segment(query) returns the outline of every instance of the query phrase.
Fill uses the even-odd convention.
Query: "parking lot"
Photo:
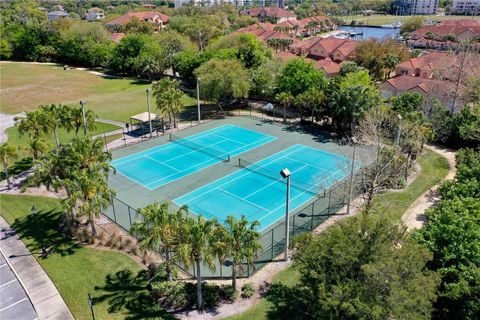
[[[19,280],[17,278],[15,274],[7,263],[3,254],[0,254],[0,319],[32,320],[38,318],[34,308]]]

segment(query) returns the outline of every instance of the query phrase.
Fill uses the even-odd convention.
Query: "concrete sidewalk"
[[[70,311],[53,283],[48,276],[10,226],[1,216],[0,219],[0,248],[5,255],[13,269],[16,273],[18,278],[22,283],[38,315],[39,319],[50,319],[67,320],[74,319]]]

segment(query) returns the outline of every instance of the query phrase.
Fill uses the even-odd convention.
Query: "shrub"
[[[229,302],[233,302],[237,299],[238,295],[238,292],[230,285],[222,285],[220,288],[221,295],[221,299],[224,301]]]
[[[242,287],[241,292],[242,290],[241,296],[243,299],[247,299],[251,298],[254,294],[255,293],[255,289],[253,285],[250,283],[245,283]]]
[[[193,304],[192,298],[189,290],[190,284],[182,282],[155,282],[151,284],[152,288],[152,294],[155,298],[159,300],[160,305],[166,308],[180,309]]]

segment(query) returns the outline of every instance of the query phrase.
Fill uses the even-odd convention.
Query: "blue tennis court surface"
[[[235,156],[275,140],[275,137],[233,125],[224,125],[213,129],[153,148],[112,161],[112,165],[118,172],[148,189],[152,190],[227,159],[227,155]]]
[[[348,158],[303,145],[295,145],[287,149],[193,191],[174,200],[177,205],[188,205],[190,211],[210,219],[216,218],[223,222],[229,214],[239,218],[243,213],[251,221],[257,220],[261,223],[260,228],[262,230],[284,217],[285,205],[286,181],[280,178],[280,171],[284,168],[288,168],[292,173],[291,177],[290,210],[293,211],[312,199],[336,182],[344,178],[349,174],[351,162]]]

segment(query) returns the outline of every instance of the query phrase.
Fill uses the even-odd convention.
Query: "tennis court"
[[[276,137],[233,125],[227,124],[184,138],[172,136],[171,142],[111,161],[116,171],[151,191],[171,182],[223,161],[227,161],[232,157],[258,147],[275,140]]]
[[[320,195],[333,184],[337,181],[341,180],[349,174],[351,162],[348,158],[307,146],[297,144],[253,164],[239,158],[239,164],[243,169],[210,183],[174,200],[177,205],[188,205],[190,211],[210,219],[216,218],[223,222],[229,214],[238,218],[243,214],[247,215],[249,221],[259,220],[261,232],[277,221],[283,218],[285,210],[286,181],[280,177],[280,171],[286,167],[292,172],[291,179],[290,208],[291,212]]]

